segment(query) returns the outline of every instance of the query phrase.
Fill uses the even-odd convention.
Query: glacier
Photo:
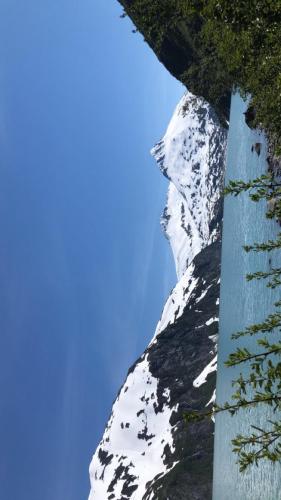
[[[177,106],[164,136],[152,149],[152,153],[160,169],[169,180],[167,202],[161,220],[162,228],[172,248],[178,278],[178,282],[168,298],[150,344],[144,353],[129,370],[128,375],[113,405],[111,415],[100,443],[93,457],[90,467],[91,490],[88,500],[178,500],[210,498],[212,467],[213,439],[213,425],[210,421],[188,426],[184,423],[183,412],[212,404],[214,398],[218,320],[220,261],[220,246],[222,211],[221,191],[223,183],[226,141],[226,131],[207,102],[186,92]]]

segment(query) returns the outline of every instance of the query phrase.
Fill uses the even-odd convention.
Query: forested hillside
[[[228,115],[230,91],[234,88],[239,88],[243,95],[252,94],[252,112],[250,117],[251,125],[258,125],[265,129],[274,144],[275,154],[279,155],[281,130],[280,118],[281,110],[281,32],[280,28],[281,18],[281,0],[269,0],[234,2],[222,0],[119,0],[124,8],[124,12],[130,16],[136,27],[143,35],[145,40],[152,48],[159,59],[176,78],[183,82],[191,92],[206,99],[213,106],[223,119],[227,119]]]

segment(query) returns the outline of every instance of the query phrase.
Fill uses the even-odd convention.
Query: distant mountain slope
[[[170,241],[174,256],[178,277],[182,276],[191,260],[201,249],[216,239],[219,226],[217,215],[220,203],[220,191],[224,162],[224,151],[226,136],[225,130],[219,125],[216,115],[210,106],[202,99],[194,97],[191,93],[187,92],[177,106],[164,137],[151,151],[163,174],[171,180],[168,192],[167,204],[163,214],[162,223],[165,233]]]
[[[203,500],[211,498],[213,438],[213,426],[210,421],[188,426],[183,421],[184,410],[210,404],[213,398],[215,383],[216,353],[216,340],[218,328],[221,205],[220,194],[223,176],[226,133],[221,127],[214,113],[206,102],[188,93],[179,102],[164,138],[151,150],[162,171],[171,180],[165,209],[162,219],[162,225],[173,250],[179,281],[168,298],[153,339],[144,353],[130,369],[127,378],[116,399],[103,437],[95,453],[90,467],[91,489],[89,500]]]

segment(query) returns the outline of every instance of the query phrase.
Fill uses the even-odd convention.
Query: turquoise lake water
[[[242,249],[242,245],[261,242],[274,237],[281,229],[276,222],[265,219],[266,203],[254,203],[245,194],[235,198],[228,196],[225,200],[224,212],[222,258],[220,313],[220,332],[218,356],[217,401],[219,405],[230,399],[234,391],[231,382],[241,373],[241,365],[235,368],[226,368],[223,363],[239,344],[254,350],[256,343],[255,337],[231,340],[232,333],[242,330],[246,326],[264,319],[274,308],[273,303],[280,298],[280,290],[269,290],[263,282],[246,282],[245,274],[259,270],[268,270],[270,266],[277,267],[281,265],[280,253],[247,253]],[[271,411],[265,408],[242,410],[238,415],[233,417],[226,413],[216,416],[213,500],[281,500],[281,465],[264,462],[258,467],[252,466],[242,475],[236,462],[238,457],[232,452],[231,439],[239,433],[246,434],[250,431],[250,423],[263,427]],[[227,157],[226,182],[230,179],[250,179],[267,172],[266,158],[267,154],[266,140],[262,134],[247,127],[243,113],[246,109],[246,103],[236,94],[232,98]],[[251,151],[252,145],[258,142],[262,144],[260,156]]]

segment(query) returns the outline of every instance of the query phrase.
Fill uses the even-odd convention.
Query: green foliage
[[[191,91],[206,98],[217,111],[224,113],[229,93],[233,88],[239,88],[243,96],[252,95],[251,103],[256,111],[255,124],[266,130],[275,146],[275,152],[279,157],[281,153],[281,117],[281,0],[243,0],[243,2],[229,2],[229,0],[134,0],[130,2],[119,0],[126,5],[126,10],[139,30],[157,53],[161,55],[162,47],[167,37],[175,40],[176,44],[183,44],[186,51],[186,66],[180,74],[176,75]]]
[[[146,40],[154,42],[156,51],[160,49],[165,35],[167,31],[175,26],[179,20],[181,15],[180,4],[178,0],[154,0],[135,0],[131,5],[127,7],[127,10],[132,19],[136,21],[138,28],[144,35]]]
[[[261,322],[247,326],[244,331],[238,332],[232,335],[233,341],[245,336],[257,336],[255,352],[243,347],[238,347],[228,358],[224,365],[231,367],[241,365],[246,368],[233,383],[235,390],[231,398],[233,402],[227,402],[221,406],[215,405],[211,411],[191,412],[185,415],[186,421],[197,421],[225,411],[234,416],[239,410],[260,405],[266,405],[272,408],[273,412],[279,412],[281,408],[281,301],[277,301],[274,305],[276,310]],[[250,426],[255,430],[247,435],[238,435],[232,440],[233,450],[238,456],[240,471],[244,471],[250,465],[258,465],[260,460],[267,459],[273,462],[281,461],[281,424],[279,420],[265,422],[264,428],[259,428],[254,425]],[[241,180],[229,182],[224,191],[226,195],[237,196],[245,191],[254,202],[264,199],[268,202],[274,201],[267,215],[280,221],[280,182],[274,178],[272,173],[246,182]],[[265,280],[269,288],[275,288],[281,285],[281,268],[272,268],[266,271],[257,271],[246,276],[247,281],[258,280]],[[245,246],[243,250],[248,251],[259,252],[264,251],[268,252],[281,248],[281,232],[276,239]],[[263,333],[267,337],[260,337]]]
[[[125,0],[120,0],[122,4],[126,6],[126,11],[136,26],[161,60],[165,59],[165,53],[171,49],[170,41],[176,48],[172,55],[176,68],[171,72],[187,86],[190,91],[197,95],[201,95],[209,101],[224,120],[228,113],[230,92],[232,83],[224,65],[217,57],[215,48],[211,46],[211,42],[206,43],[202,38],[202,28],[204,21],[200,12],[202,2],[198,1],[195,8],[192,2],[180,0],[134,0],[130,3]],[[177,50],[185,53],[184,60],[180,61],[180,70],[175,61],[177,57]],[[164,44],[168,41],[167,48]]]
[[[256,110],[255,124],[263,126],[280,146],[281,126],[280,120],[281,102],[281,32],[280,28],[281,16],[281,0],[245,0],[241,2],[230,2],[226,0],[203,0],[200,9],[200,13],[204,20],[202,31],[202,40],[213,47],[219,60],[223,63],[235,88],[240,88],[244,95],[250,94],[252,98],[252,104]]]

